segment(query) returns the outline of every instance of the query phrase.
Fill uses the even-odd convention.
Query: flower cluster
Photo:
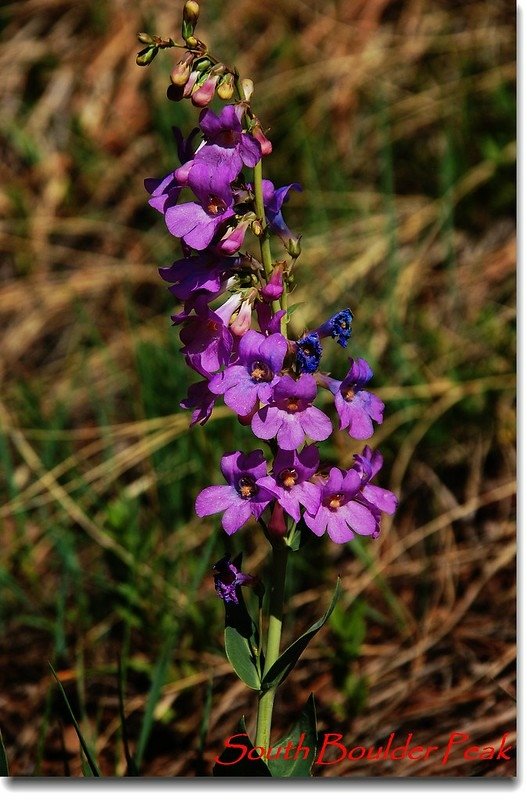
[[[381,512],[393,513],[397,505],[395,495],[370,484],[382,462],[382,457],[366,448],[350,469],[319,470],[319,456],[316,444],[329,438],[334,427],[331,418],[315,404],[320,391],[331,393],[340,427],[355,439],[364,440],[373,434],[373,424],[383,422],[383,402],[366,388],[374,373],[364,359],[350,359],[348,372],[341,381],[319,371],[324,339],[330,337],[345,348],[351,336],[353,315],[350,309],[341,310],[317,328],[295,341],[288,339],[280,300],[299,251],[299,237],[290,231],[284,219],[282,207],[291,189],[301,189],[294,183],[277,189],[265,179],[261,186],[265,220],[259,219],[254,186],[245,176],[244,169],[254,169],[264,156],[261,140],[253,135],[251,114],[247,102],[226,105],[219,114],[207,108],[200,115],[199,129],[187,141],[176,131],[180,166],[162,179],[145,181],[152,207],[163,214],[168,231],[182,242],[184,257],[159,272],[183,307],[172,319],[180,328],[182,351],[189,366],[201,379],[191,386],[181,406],[192,411],[192,424],[205,424],[220,397],[257,438],[270,444],[275,458],[270,468],[261,449],[245,455],[238,451],[223,456],[221,467],[227,485],[205,488],[196,499],[196,512],[200,516],[221,512],[224,530],[231,535],[252,517],[260,518],[278,504],[290,520],[304,523],[317,537],[327,531],[333,542],[347,542],[356,534],[378,537]],[[270,271],[254,255],[241,251],[248,230],[260,236],[265,226],[265,235],[277,233],[293,260],[272,262]]]

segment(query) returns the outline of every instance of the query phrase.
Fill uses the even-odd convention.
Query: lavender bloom
[[[224,288],[227,279],[233,272],[239,263],[238,259],[213,256],[207,251],[196,256],[192,256],[175,261],[170,267],[163,267],[159,269],[159,273],[163,280],[174,283],[170,288],[171,293],[179,300],[187,300],[197,293],[202,292],[214,297],[219,295]]]
[[[208,108],[200,115],[200,127],[204,134],[206,144],[197,155],[197,159],[206,155],[208,150],[214,148],[220,148],[223,152],[224,163],[229,163],[233,180],[238,175],[244,165],[252,168],[261,160],[261,147],[258,141],[251,135],[243,132],[239,114],[244,112],[241,107],[234,105],[226,105],[218,115]]]
[[[277,374],[282,367],[287,348],[287,340],[279,333],[266,337],[254,330],[249,330],[241,338],[239,348],[239,359],[241,363],[227,367],[224,372],[214,376],[211,380],[209,386],[211,392],[218,395],[224,394],[225,403],[239,415],[244,416],[250,414],[258,401],[269,402],[274,384],[278,381]]]
[[[348,429],[349,435],[357,439],[367,439],[373,435],[373,422],[382,423],[383,419],[384,403],[374,394],[364,390],[364,386],[372,379],[373,373],[367,362],[363,359],[354,360],[350,358],[350,368],[346,376],[341,382],[329,378],[327,384],[335,398],[335,404],[340,420],[340,430]]]
[[[312,444],[306,447],[300,452],[279,450],[275,458],[271,475],[258,480],[258,485],[266,488],[277,498],[281,506],[297,523],[300,519],[301,514],[300,507],[301,503],[311,514],[316,514],[320,503],[321,489],[308,481],[317,470],[319,462],[319,455],[316,445]]]
[[[268,281],[261,291],[262,298],[267,302],[271,302],[278,299],[282,296],[284,288],[283,285],[283,264],[280,264],[275,267]]]
[[[272,231],[278,235],[286,246],[291,242],[298,243],[299,237],[290,230],[285,222],[282,213],[282,206],[285,201],[290,190],[302,191],[302,187],[298,183],[294,183],[275,190],[273,183],[265,178],[262,182],[263,195],[265,212],[268,223]]]
[[[353,314],[349,308],[340,311],[334,315],[316,330],[320,338],[330,336],[337,341],[340,346],[345,347],[350,339],[352,331],[352,324]]]
[[[305,511],[304,519],[308,527],[318,536],[322,536],[326,530],[333,541],[337,543],[343,543],[352,540],[356,534],[375,537],[379,532],[379,525],[380,513],[377,509],[370,509],[360,502],[361,476],[354,468],[345,472],[335,467],[330,470],[328,481],[321,488],[321,500],[319,508],[315,514]]]
[[[181,190],[181,185],[173,171],[161,179],[149,178],[144,179],[144,187],[151,196],[150,200],[148,201],[150,206],[164,215],[167,208],[177,203]]]
[[[202,368],[200,362],[199,358],[186,357],[187,365],[203,376],[204,380],[200,381],[189,386],[187,397],[181,401],[180,406],[186,410],[192,410],[190,426],[198,424],[203,425],[207,422],[211,415],[217,398],[210,391],[208,387],[208,383],[212,375]]]
[[[370,508],[374,507],[381,511],[390,514],[394,514],[398,504],[398,499],[394,493],[379,486],[371,485],[371,481],[381,468],[383,463],[383,458],[380,451],[373,451],[366,445],[361,455],[357,454],[354,457],[355,462],[354,467],[359,473],[361,480],[361,486],[360,493]]]
[[[217,158],[215,164],[211,160],[194,162],[188,176],[188,184],[198,199],[198,202],[191,202],[164,207],[165,221],[170,234],[182,239],[185,243],[197,250],[205,250],[225,221],[234,216],[232,192],[230,186],[230,176],[228,167],[221,158]]]
[[[257,580],[252,575],[241,572],[233,561],[227,556],[225,556],[213,565],[215,589],[219,597],[226,603],[230,603],[239,604],[239,587],[246,585],[252,585]]]
[[[298,370],[302,373],[313,373],[317,371],[322,354],[322,348],[318,334],[319,333],[313,332],[296,341],[296,363]]]
[[[177,322],[183,321],[180,337],[184,345],[181,352],[188,356],[198,357],[201,368],[210,374],[229,363],[232,354],[233,344],[233,338],[228,326],[231,316],[240,304],[241,295],[233,295],[219,308],[215,311],[210,310],[202,298],[196,305],[197,314],[193,315],[180,314],[172,318]]]
[[[267,474],[267,466],[262,450],[256,450],[246,455],[238,451],[227,454],[221,459],[221,470],[228,484],[227,486],[211,486],[202,490],[196,499],[195,508],[197,515],[202,517],[223,511],[222,524],[227,534],[231,535],[244,525],[252,515],[258,519],[274,497],[265,488],[258,485],[258,480]]]
[[[282,310],[273,315],[271,306],[267,303],[259,301],[256,301],[255,306],[257,314],[259,328],[264,334],[268,335],[280,332],[281,326],[281,320],[288,313],[284,310]]]
[[[332,433],[332,425],[330,419],[321,411],[312,405],[317,393],[317,387],[314,378],[309,375],[301,375],[297,381],[285,374],[272,389],[272,403],[259,410],[252,419],[251,427],[254,434],[261,439],[267,440],[276,437],[279,447],[284,450],[294,450],[302,445],[306,436],[316,441],[326,440]]]

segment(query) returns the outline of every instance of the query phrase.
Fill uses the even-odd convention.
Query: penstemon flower
[[[382,465],[382,454],[367,447],[354,455],[352,466],[345,471],[336,465],[321,473],[318,443],[326,441],[339,428],[358,440],[368,439],[383,420],[384,405],[377,396],[365,388],[374,375],[365,359],[350,359],[348,372],[340,379],[320,370],[325,338],[346,348],[352,335],[352,310],[345,307],[297,339],[289,334],[288,296],[297,278],[301,236],[291,231],[284,217],[284,205],[291,191],[302,191],[296,181],[278,188],[263,176],[263,163],[273,148],[251,106],[253,82],[240,79],[238,72],[216,60],[194,34],[200,7],[192,0],[184,5],[181,46],[172,39],[152,38],[151,52],[138,55],[139,65],[150,63],[160,46],[185,49],[174,68],[167,97],[178,102],[188,97],[201,111],[198,128],[187,138],[175,129],[180,164],[162,178],[145,180],[150,205],[163,216],[169,233],[181,242],[183,256],[159,271],[182,308],[171,319],[179,328],[185,362],[198,376],[180,405],[191,412],[191,425],[206,425],[221,398],[266,449],[225,453],[220,464],[225,483],[202,488],[196,499],[195,512],[201,518],[220,514],[223,530],[231,537],[250,521],[259,523],[271,546],[273,560],[268,611],[262,606],[263,588],[258,579],[241,571],[241,558],[222,557],[213,567],[215,588],[226,607],[225,651],[237,675],[259,695],[254,742],[262,758],[256,774],[253,762],[246,762],[246,774],[281,775],[279,762],[268,762],[273,706],[277,687],[285,680],[306,646],[328,617],[336,602],[337,590],[327,614],[281,654],[280,649],[287,558],[316,535],[342,545],[357,536],[376,538],[380,535],[382,513],[395,514],[397,499],[393,493],[372,483]],[[260,611],[255,622],[243,599],[242,586],[255,588]],[[302,722],[316,739],[316,724],[312,697],[306,705]],[[294,775],[308,775],[313,759],[296,762]],[[215,96],[228,103],[217,112],[207,108]],[[329,400],[335,407],[331,417],[318,406]],[[271,242],[280,252],[273,257]]]

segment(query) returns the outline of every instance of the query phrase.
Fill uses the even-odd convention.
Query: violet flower
[[[351,336],[353,315],[350,309],[348,308],[338,312],[330,318],[316,330],[320,338],[330,336],[337,341],[340,346],[346,347]]]
[[[213,565],[215,589],[219,597],[226,603],[230,603],[239,604],[240,600],[239,593],[240,587],[254,584],[257,579],[252,575],[241,572],[233,561],[227,556],[225,556]]]
[[[198,255],[180,259],[174,262],[171,266],[159,268],[159,273],[164,281],[174,283],[170,288],[171,293],[179,300],[183,301],[187,300],[197,293],[204,293],[212,296],[208,300],[219,295],[225,286],[227,280],[239,264],[239,259],[214,256],[206,251]]]
[[[361,476],[357,470],[351,469],[345,472],[335,467],[330,470],[328,479],[325,484],[321,486],[321,500],[319,508],[315,514],[305,511],[304,518],[306,524],[315,535],[322,536],[327,531],[330,538],[337,543],[343,543],[352,540],[356,534],[375,537],[379,534],[379,526],[380,512],[376,507],[371,509],[364,504],[360,502]]]
[[[296,364],[299,372],[311,374],[317,371],[319,366],[322,353],[322,348],[318,334],[315,331],[307,334],[296,342],[296,356],[295,354]]]
[[[258,141],[251,135],[243,132],[240,116],[243,112],[242,107],[234,105],[226,105],[217,116],[211,109],[204,110],[200,117],[200,126],[205,138],[205,145],[195,157],[202,158],[207,155],[207,151],[216,147],[223,151],[222,157],[225,164],[229,164],[233,180],[239,173],[244,165],[252,168],[261,160],[261,147]]]
[[[360,493],[362,497],[368,504],[370,508],[374,507],[386,513],[391,514],[395,513],[398,505],[398,500],[396,495],[391,491],[375,485],[371,485],[371,480],[379,471],[383,464],[383,457],[379,451],[372,451],[370,447],[366,446],[361,454],[354,455],[354,468],[358,471],[361,478],[361,484]]]
[[[201,251],[206,249],[224,222],[234,216],[232,191],[230,187],[230,176],[228,167],[219,157],[215,164],[210,161],[195,161],[188,175],[188,185],[199,200],[177,205],[167,206],[164,211],[167,228],[171,234],[181,239],[192,248]]]
[[[151,207],[163,214],[164,214],[167,208],[177,203],[182,188],[173,171],[161,179],[151,178],[146,178],[144,181],[145,190],[152,196],[148,202]]]
[[[221,373],[211,379],[209,386],[211,392],[218,395],[224,394],[224,402],[239,415],[244,416],[250,414],[257,402],[269,402],[274,384],[278,381],[277,373],[281,370],[287,350],[287,341],[279,332],[267,337],[253,330],[249,330],[242,336],[239,346],[239,364],[229,366]]]
[[[274,314],[271,307],[268,303],[256,300],[255,307],[257,314],[258,324],[263,334],[268,335],[281,332],[281,319],[287,314],[287,310],[281,310],[275,313]]]
[[[291,242],[295,244],[299,242],[299,237],[290,230],[285,222],[282,212],[282,207],[290,190],[302,191],[302,187],[297,183],[293,183],[275,190],[273,183],[269,180],[264,179],[262,182],[263,196],[266,218],[272,231],[278,235],[286,246]]]
[[[273,500],[273,495],[265,488],[257,484],[258,480],[267,474],[267,466],[262,450],[257,450],[245,455],[239,451],[227,454],[221,459],[221,471],[228,485],[206,487],[200,492],[195,503],[195,509],[198,516],[202,517],[212,514],[223,512],[222,525],[227,534],[232,535],[249,520],[251,516],[259,518],[268,504]]]
[[[200,359],[187,356],[186,361],[188,365],[202,376],[204,380],[191,384],[188,388],[187,397],[180,402],[180,407],[186,410],[192,410],[190,426],[198,424],[202,426],[207,422],[212,413],[217,397],[210,392],[208,385],[211,375],[208,371],[202,368],[200,363]]]
[[[297,381],[285,374],[272,389],[272,402],[257,412],[251,422],[252,431],[259,438],[266,440],[276,437],[279,447],[284,450],[294,450],[302,445],[306,437],[321,442],[331,436],[332,426],[330,419],[320,410],[312,405],[317,393],[317,384],[311,375],[301,375]]]
[[[184,313],[171,317],[178,323],[183,322],[180,337],[184,345],[181,352],[188,356],[199,358],[199,363],[202,369],[209,373],[215,372],[227,364],[231,359],[233,344],[233,338],[228,326],[231,316],[240,305],[241,295],[232,295],[221,307],[214,311],[209,308],[202,298],[196,305],[196,314],[190,315]]]
[[[302,452],[279,450],[275,458],[271,475],[259,479],[258,484],[269,490],[277,499],[282,507],[295,521],[299,522],[301,514],[300,505],[304,506],[311,514],[316,514],[320,503],[321,488],[309,482],[319,466],[319,455],[316,445],[312,444],[303,448]]]
[[[363,359],[354,360],[350,358],[350,369],[342,381],[327,379],[327,386],[334,395],[335,404],[340,420],[340,430],[347,429],[352,438],[361,439],[367,439],[373,435],[373,422],[382,423],[383,419],[384,403],[374,394],[364,390],[364,386],[372,379],[373,373],[367,362]]]

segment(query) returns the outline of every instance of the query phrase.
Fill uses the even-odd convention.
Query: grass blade
[[[4,745],[1,730],[0,731],[0,777],[9,777],[9,771],[7,755]]]
[[[72,710],[63,687],[58,677],[56,672],[51,664],[49,664],[50,668],[61,693],[69,713],[80,743],[83,752],[86,758],[89,769],[93,777],[100,777],[100,773],[95,761],[79,727]]]

